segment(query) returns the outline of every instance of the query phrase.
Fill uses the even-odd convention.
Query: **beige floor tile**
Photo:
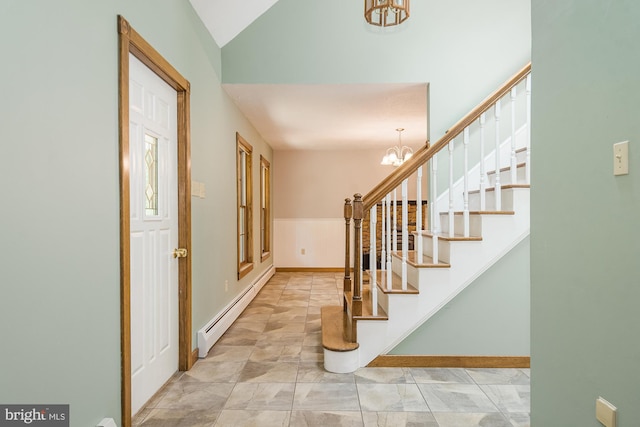
[[[238,378],[238,382],[288,382],[295,383],[297,375],[298,365],[296,362],[256,362],[248,361],[240,373]]]
[[[221,411],[201,410],[172,409],[153,409],[140,425],[142,427],[213,427]]]
[[[225,409],[260,410],[291,410],[295,386],[295,383],[237,383],[225,405]]]
[[[220,415],[214,427],[288,427],[290,418],[290,411],[256,411],[234,410],[223,410]]]
[[[425,412],[363,412],[364,427],[440,427],[431,413]]]
[[[357,388],[361,406],[363,411],[371,411],[396,412],[400,411],[417,412],[428,412],[429,408],[420,390],[416,384],[357,384]]]
[[[529,369],[488,370],[484,369],[362,368],[354,373],[338,374],[327,372],[323,365],[324,351],[321,344],[320,308],[324,305],[341,305],[342,299],[343,273],[278,273],[266,285],[235,322],[211,349],[205,359],[200,359],[189,372],[176,374],[139,414],[134,420],[134,427],[147,426],[188,427],[211,426],[307,427],[311,426],[422,427],[471,427],[488,426],[530,427],[529,404]]]
[[[297,383],[294,397],[293,410],[318,410],[323,411],[327,410],[344,411],[359,411],[360,407],[357,390],[355,384],[331,383]]]
[[[293,411],[292,413],[289,427],[317,427],[321,426],[342,427],[358,427],[363,426],[363,422],[361,414],[359,411]]]

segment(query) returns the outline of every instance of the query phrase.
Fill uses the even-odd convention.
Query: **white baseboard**
[[[198,358],[205,358],[209,350],[226,331],[239,316],[262,288],[275,273],[275,267],[272,265],[255,281],[245,289],[210,321],[204,327],[199,330],[197,335],[198,347]]]

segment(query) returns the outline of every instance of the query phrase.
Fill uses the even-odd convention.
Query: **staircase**
[[[351,372],[389,351],[443,307],[529,234],[530,133],[530,99],[531,89],[530,68],[528,64],[456,124],[434,145],[428,143],[362,198],[360,193],[345,201],[345,269],[343,306],[324,306],[321,311],[325,367],[330,372]],[[430,194],[439,194],[429,205],[429,219],[418,213],[413,233],[413,249],[409,250],[409,239],[408,215],[405,207],[409,204],[408,179],[416,179],[416,204],[421,207],[425,171],[429,172]],[[369,217],[369,241],[362,243],[362,221]],[[364,272],[361,263],[362,252],[368,252],[371,261]],[[396,218],[398,192],[401,198],[400,216]],[[401,236],[395,235],[399,224]],[[380,268],[375,264],[380,254]]]

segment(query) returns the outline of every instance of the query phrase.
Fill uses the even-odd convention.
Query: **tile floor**
[[[206,358],[198,361],[190,371],[176,374],[134,419],[134,426],[194,427],[199,426],[253,426],[264,427],[341,426],[390,427],[413,426],[442,427],[529,427],[529,369],[438,369],[414,368],[362,368],[351,374],[334,374],[324,371],[320,332],[320,306],[339,303],[343,275],[331,273],[276,273],[233,325],[211,350]]]

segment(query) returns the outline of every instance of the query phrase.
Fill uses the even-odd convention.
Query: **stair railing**
[[[531,62],[520,70],[452,127],[433,145],[428,142],[364,196],[355,194],[352,207],[348,198],[345,205],[345,216],[347,231],[345,258],[344,305],[350,325],[346,338],[356,343],[355,320],[363,317],[363,252],[361,228],[365,212],[369,212],[370,224],[369,260],[370,278],[369,288],[370,304],[364,311],[373,316],[378,316],[377,285],[377,209],[381,208],[381,251],[380,268],[383,272],[385,286],[390,292],[392,285],[392,265],[397,265],[396,274],[401,277],[400,286],[405,291],[408,285],[407,268],[409,261],[408,214],[408,183],[410,177],[416,176],[416,205],[422,207],[423,172],[426,166],[430,172],[430,215],[428,229],[420,207],[416,212],[416,235],[420,237],[425,229],[432,237],[432,246],[425,249],[421,238],[416,238],[411,260],[418,264],[423,264],[426,256],[434,265],[439,263],[438,236],[454,237],[456,229],[456,209],[462,209],[461,237],[470,237],[470,185],[479,187],[475,210],[488,211],[487,195],[490,191],[493,196],[492,211],[502,211],[501,191],[503,184],[500,169],[506,163],[510,170],[508,178],[509,186],[517,183],[518,152],[524,151],[525,183],[530,184],[530,165],[531,153],[530,134],[531,112]],[[442,151],[448,158],[448,184],[444,190],[438,187],[439,169],[438,157]],[[401,249],[397,247],[397,188],[401,190]],[[354,220],[353,255],[353,282],[349,277],[351,256],[349,233],[350,217]],[[454,154],[462,151],[462,176],[456,180]],[[479,144],[474,145],[474,158],[480,159],[470,170],[469,163],[471,138]],[[507,132],[501,120],[503,114],[502,103],[510,105],[505,114],[509,119]],[[493,132],[494,146],[486,148],[487,136]],[[487,168],[495,168],[495,177],[491,186]],[[440,211],[447,214],[447,222],[441,224]],[[391,263],[393,255],[400,258],[400,265]],[[524,140],[523,148],[519,149],[517,142]],[[525,110],[524,119],[520,119],[521,110]],[[508,162],[501,161],[503,156]]]

